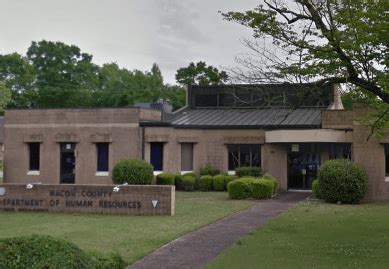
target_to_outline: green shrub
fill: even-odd
[[[183,180],[183,175],[177,174],[176,174],[174,179],[175,187],[176,185],[176,190],[181,190],[185,189],[183,187],[182,178]]]
[[[275,185],[275,183],[271,180],[260,178],[262,179],[253,180],[251,184],[252,193],[252,197],[256,199],[259,199],[270,198],[273,196]]]
[[[273,194],[275,194],[277,192],[278,188],[278,181],[275,177],[268,173],[266,173],[266,174],[262,176],[262,178],[268,180],[272,181],[274,185]]]
[[[227,177],[224,175],[220,174],[213,177],[213,189],[216,191],[225,191],[226,189],[225,178]]]
[[[188,191],[193,191],[195,186],[196,180],[193,176],[189,175],[184,175],[182,179],[183,190]]]
[[[174,185],[175,175],[167,172],[163,172],[163,173],[157,175],[156,178],[156,184],[159,185]]]
[[[216,168],[209,164],[206,164],[205,166],[200,169],[200,174],[201,176],[206,175],[214,176],[220,174],[220,170]]]
[[[318,199],[322,199],[320,193],[320,188],[319,184],[320,186],[319,179],[318,181],[317,179],[313,181],[312,184],[312,189],[314,196]]]
[[[227,186],[229,198],[234,199],[246,199],[250,197],[251,197],[252,193],[251,184],[254,179],[250,178],[240,178],[229,182]]]
[[[235,169],[235,172],[238,177],[247,177],[245,176],[259,177],[262,175],[262,171],[261,167],[257,167],[243,166]]]
[[[196,173],[192,172],[188,172],[190,173],[186,173],[182,176],[192,176],[195,180],[194,190],[198,190],[199,188],[199,177]]]
[[[122,258],[118,255],[106,256],[98,255],[99,258],[93,255],[87,254],[75,245],[64,240],[42,235],[33,235],[29,236],[25,236],[0,239],[0,268],[48,268],[52,269],[57,268],[81,269],[88,268],[113,268],[115,269],[124,268],[125,264]]]
[[[364,169],[359,165],[354,163],[347,159],[338,159],[334,160],[330,160],[324,163],[321,167],[318,174],[319,188],[320,195],[325,201],[335,203],[337,202],[354,204],[360,202],[363,198],[367,190],[367,183],[368,177]]]
[[[90,254],[93,260],[94,264],[93,269],[121,269],[125,268],[127,264],[124,260],[120,255],[116,253],[107,255],[102,255],[99,253],[92,253],[94,254]]]
[[[121,160],[114,166],[112,173],[112,178],[114,183],[121,184],[126,182],[129,184],[151,184],[154,178],[152,165],[145,161],[137,159],[127,159]]]
[[[199,187],[201,191],[209,191],[213,190],[213,177],[209,175],[204,175],[200,177],[200,182],[199,180],[200,185]]]
[[[229,175],[225,176],[225,190],[227,190],[228,183],[239,178],[238,176],[234,175]]]

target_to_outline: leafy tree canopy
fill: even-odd
[[[0,112],[2,113],[9,102],[10,102],[11,98],[11,93],[9,89],[6,86],[4,82],[0,82]]]
[[[204,85],[216,85],[225,83],[228,79],[228,74],[224,71],[220,71],[216,68],[212,66],[207,66],[205,62],[199,61],[201,62],[195,63],[191,62],[188,67],[178,69],[176,75],[176,79],[177,83],[184,86],[193,84]]]
[[[8,107],[17,107],[21,108],[30,107],[52,108],[61,107],[117,107],[130,106],[138,102],[155,102],[161,98],[170,99],[175,109],[184,105],[185,95],[185,90],[180,87],[164,84],[162,75],[158,65],[154,64],[151,70],[145,72],[137,70],[131,71],[124,68],[120,68],[116,63],[111,63],[98,66],[92,62],[93,56],[82,51],[76,45],[68,45],[64,43],[47,41],[43,40],[39,42],[32,42],[25,56],[16,53],[5,55],[0,55],[0,81],[4,81],[7,88],[11,90],[12,97]]]

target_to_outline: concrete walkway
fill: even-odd
[[[242,236],[262,226],[276,215],[285,211],[293,205],[309,196],[309,193],[284,193],[279,195],[276,199],[261,201],[248,209],[234,214],[227,217],[207,226],[183,236],[169,243],[132,265],[127,269],[141,269],[184,268],[201,268],[224,250],[235,242]]]

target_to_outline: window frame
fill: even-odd
[[[164,144],[166,143],[160,142],[150,142],[150,162],[153,166],[155,174],[161,173],[163,171],[164,167]],[[155,146],[160,146],[161,150],[161,161],[160,159],[161,165],[161,169],[155,169],[153,162],[153,147]]]
[[[100,143],[96,143],[96,166],[97,164],[96,171],[96,175],[101,175],[109,173],[109,143],[103,142],[98,142]],[[103,153],[107,154],[105,155],[106,159],[105,162],[102,158],[105,157],[100,155]],[[105,153],[103,148],[100,147],[105,146],[106,146]],[[100,167],[103,166],[105,167]]]
[[[228,160],[228,171],[235,171],[236,168],[244,166],[248,166],[246,165],[248,164],[242,165],[242,155],[247,156],[247,152],[245,151],[241,151],[245,148],[248,148],[249,159],[249,166],[257,167],[261,167],[261,144],[227,144]],[[230,160],[233,151],[237,152],[238,156],[236,157],[237,159],[238,164],[233,167],[230,165],[234,163]],[[258,156],[258,165],[253,165],[254,157],[257,152]],[[256,147],[259,151],[255,152],[254,148],[255,150]]]
[[[194,171],[193,170],[194,164],[194,143],[181,143],[181,171],[190,172]],[[186,146],[188,146],[189,149],[190,147],[190,153],[191,157],[190,158],[191,162],[189,166],[187,166],[192,168],[188,169],[184,169],[186,165],[184,165],[183,152]],[[189,154],[188,155],[189,157]]]
[[[31,143],[27,143],[28,149],[28,170],[27,175],[39,175],[40,171],[40,158],[41,152],[40,154],[41,148],[40,142],[29,142]],[[36,147],[35,149],[32,147]]]

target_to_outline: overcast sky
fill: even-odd
[[[236,65],[233,58],[246,51],[241,42],[242,38],[250,36],[251,32],[247,29],[235,23],[224,21],[218,11],[235,11],[252,9],[258,4],[258,0],[227,1],[223,0],[0,0],[0,55],[15,52],[24,54],[32,41],[46,40],[59,41],[79,46],[84,52],[91,53],[94,57],[94,63],[101,64],[111,62],[115,62],[120,66],[130,69],[150,70],[153,63],[158,63],[166,82],[175,83],[174,74],[178,68],[186,66],[192,61],[204,60],[209,64],[219,67],[230,67]]]

